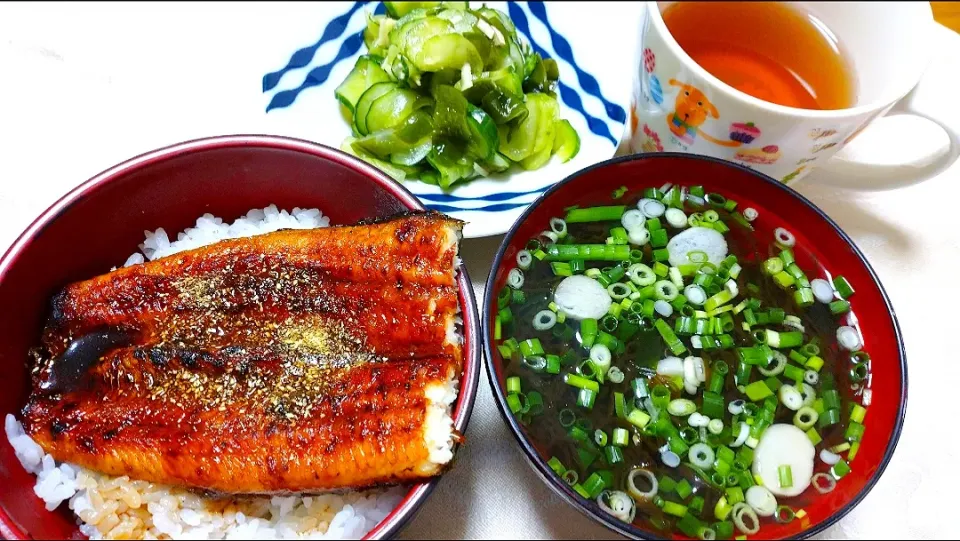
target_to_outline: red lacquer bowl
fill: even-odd
[[[906,407],[907,389],[906,357],[901,334],[891,303],[863,254],[840,228],[818,208],[787,185],[743,167],[712,158],[676,153],[655,153],[610,160],[580,171],[548,190],[526,210],[502,242],[486,287],[483,328],[488,374],[498,407],[535,471],[555,492],[580,511],[620,534],[634,538],[661,539],[657,532],[628,525],[603,512],[596,503],[580,497],[545,464],[548,458],[512,415],[506,403],[503,362],[491,335],[497,310],[497,293],[504,287],[508,272],[516,266],[516,255],[531,238],[548,228],[549,218],[566,214],[564,208],[576,203],[611,204],[610,193],[624,185],[632,192],[675,182],[703,185],[707,192],[717,192],[740,203],[738,208],[754,207],[761,215],[754,223],[762,245],[772,241],[774,228],[785,226],[796,236],[798,265],[806,269],[815,268],[814,258],[836,275],[843,274],[857,290],[851,301],[864,335],[865,349],[871,354],[873,400],[866,420],[867,430],[851,474],[839,481],[835,490],[806,507],[807,521],[795,520],[787,525],[764,525],[759,538],[803,538],[814,535],[841,519],[866,496],[888,464],[900,435]]]
[[[187,142],[145,154],[114,167],[83,183],[44,212],[17,240],[0,261],[0,368],[4,375],[0,384],[0,416],[19,411],[25,402],[27,391],[27,349],[37,344],[52,294],[68,283],[96,276],[123,262],[143,239],[143,231],[162,227],[172,233],[193,225],[197,217],[208,212],[232,221],[250,209],[275,204],[281,208],[318,208],[337,225],[424,208],[411,193],[374,167],[337,150],[300,140],[265,136],[227,136]],[[23,470],[5,436],[0,437],[0,536],[10,539],[81,538],[69,509],[47,512],[42,501],[33,494],[34,477]],[[480,370],[479,320],[469,277],[461,265],[459,283],[466,355],[454,417],[455,428],[464,433],[473,406]],[[437,480],[412,486],[401,504],[367,536],[368,540],[391,537],[411,519],[436,485]]]

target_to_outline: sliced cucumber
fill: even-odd
[[[447,20],[432,16],[415,20],[398,28],[399,35],[397,39],[392,39],[398,46],[403,54],[410,59],[417,58],[424,43],[432,38],[453,33],[453,25]]]
[[[431,37],[424,42],[415,55],[411,56],[414,65],[420,70],[426,72],[433,72],[445,69],[458,69],[465,65],[469,65],[474,72],[481,72],[483,65],[482,58],[473,43],[462,35],[456,34],[444,34]]]
[[[553,151],[561,161],[564,163],[576,156],[580,148],[580,139],[578,133],[566,119],[558,121],[556,128],[556,135],[553,146]]]
[[[391,163],[407,166],[414,166],[422,162],[430,152],[433,146],[431,140],[427,140],[407,150],[398,152],[391,154],[390,159]]]
[[[445,189],[459,181],[469,179],[476,175],[472,160],[466,158],[463,147],[450,140],[442,140],[435,143],[433,148],[426,158],[428,162],[437,172],[435,179],[436,184]]]
[[[366,127],[366,119],[370,108],[376,100],[389,92],[398,88],[396,84],[392,82],[379,82],[371,86],[362,94],[357,102],[354,118],[354,125],[360,135],[367,135],[369,132]]]
[[[437,17],[445,19],[451,22],[454,27],[454,31],[458,33],[464,33],[470,31],[475,30],[478,21],[478,17],[469,12],[462,9],[443,9],[436,14]]]
[[[545,148],[540,151],[535,152],[523,160],[519,162],[521,167],[526,170],[536,170],[549,162],[551,155],[551,148]]]
[[[395,154],[405,152],[430,140],[433,129],[433,124],[429,115],[421,111],[417,111],[399,124],[393,127],[380,130],[358,139],[353,144],[354,148],[359,148],[377,157],[386,159]]]
[[[492,90],[496,89],[514,96],[522,97],[523,93],[521,79],[511,66],[494,71],[482,72],[475,77],[472,85],[466,89],[462,89],[462,83],[458,83],[458,88],[461,88],[466,98],[473,104],[478,105],[482,103],[482,99]]]
[[[383,59],[370,55],[365,55],[358,58],[353,69],[335,91],[336,98],[353,113],[360,98],[373,84],[389,81],[389,75],[378,65]]]
[[[556,125],[559,118],[559,104],[555,98],[542,94],[532,94],[527,97],[527,102],[528,110],[537,109],[537,132],[535,137],[534,154],[547,150],[552,152],[554,139],[556,134]]]
[[[544,148],[552,150],[554,127],[559,107],[552,98],[539,94],[529,94],[526,103],[528,115],[518,122],[500,126],[500,152],[512,161],[520,162],[532,155],[542,152]],[[544,139],[548,134],[549,140]]]
[[[341,151],[357,157],[376,167],[398,181],[404,181],[407,175],[405,170],[390,163],[374,157],[366,153],[355,149],[353,145],[356,141],[353,137],[347,137],[340,146]]]
[[[411,2],[404,1],[400,2],[383,2],[387,13],[393,18],[398,19],[417,9],[429,9],[440,6],[442,2]]]
[[[485,174],[496,173],[508,170],[511,164],[512,163],[499,153],[496,152],[488,159],[477,163],[483,170]]]
[[[433,105],[433,100],[409,89],[397,88],[376,99],[370,107],[367,113],[364,126],[368,133],[371,133],[398,125],[406,119],[415,111]]]
[[[467,124],[470,130],[471,134],[467,149],[469,153],[479,160],[486,160],[492,158],[498,148],[499,138],[496,125],[489,115],[483,109],[467,104],[468,111]]]
[[[488,112],[496,124],[503,124],[515,120],[520,121],[528,115],[528,107],[523,103],[522,93],[520,96],[505,92],[498,88],[494,88],[485,95],[481,101],[483,109]]]

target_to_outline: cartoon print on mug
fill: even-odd
[[[767,165],[771,165],[775,163],[782,157],[782,153],[777,145],[766,145],[759,148],[753,148],[738,150],[733,159],[750,164]]]
[[[798,166],[813,162],[817,160],[818,158],[817,156],[813,156],[811,157],[806,157],[799,159],[796,163]]]
[[[670,130],[676,140],[687,145],[693,145],[698,135],[709,142],[726,147],[740,147],[743,143],[737,140],[724,140],[712,137],[709,133],[701,130],[702,125],[706,122],[708,118],[719,119],[721,115],[713,103],[709,101],[702,91],[693,86],[670,78],[669,84],[680,88],[675,100],[674,109],[667,116],[667,123]]]
[[[643,135],[640,150],[643,152],[661,152],[664,150],[659,135],[645,123],[643,125]]]

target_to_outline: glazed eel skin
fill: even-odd
[[[111,272],[67,287],[55,296],[40,348],[36,348],[31,393],[22,415],[27,433],[54,458],[107,474],[222,493],[246,494],[312,492],[392,484],[438,475],[450,460],[454,433],[448,413],[461,372],[462,352],[455,326],[459,305],[455,274],[461,223],[434,213],[409,215],[371,224],[278,232],[222,242]]]

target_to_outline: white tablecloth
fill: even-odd
[[[960,250],[956,208],[960,198],[960,166],[924,184],[892,192],[867,194],[839,191],[808,181],[797,188],[832,216],[856,241],[877,271],[896,307],[910,360],[910,396],[907,419],[898,450],[882,479],[858,508],[823,536],[833,538],[943,538],[957,535],[954,497],[960,477],[954,384],[960,380],[960,369],[955,348]],[[10,39],[0,31],[0,250],[6,248],[36,215],[71,187],[115,163],[146,150],[201,135],[213,135],[206,127],[215,120],[221,134],[256,131],[218,110],[192,124],[162,100],[131,90],[122,80],[70,64],[71,50],[55,50],[27,38]],[[402,538],[609,538],[616,537],[560,501],[532,472],[497,412],[484,374],[466,443],[454,465]],[[943,144],[942,132],[902,138],[914,124],[909,120],[888,123],[886,132],[854,141],[864,147],[874,139],[887,139],[875,154],[880,161]],[[501,237],[464,241],[462,250],[480,300],[490,264]],[[31,28],[18,28],[18,36],[31,36]],[[12,28],[18,23],[8,18],[0,26]],[[954,35],[951,46],[960,52]],[[123,36],[136,34],[126,27]]]

